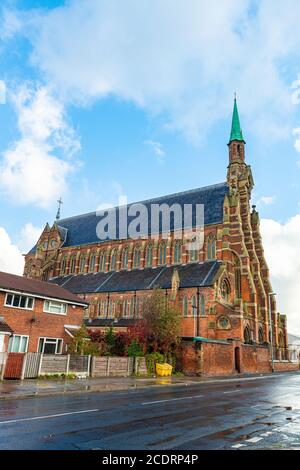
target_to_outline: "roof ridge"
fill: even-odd
[[[226,181],[214,184],[200,187],[188,190],[176,192],[177,193],[172,193],[161,196],[156,197],[128,203],[120,206],[116,205],[107,209],[115,209],[119,207],[123,207],[130,206],[135,204],[148,203],[154,201],[160,200],[166,198],[175,197],[181,195],[190,194],[194,192],[204,191],[208,189],[212,189],[220,187],[227,185]],[[79,214],[61,219],[60,218],[59,223],[70,220],[71,219],[75,219],[81,217],[89,216],[95,214],[98,210],[80,214]],[[61,228],[65,228],[62,225]]]

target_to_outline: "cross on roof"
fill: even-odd
[[[58,204],[58,208],[56,216],[56,217],[57,222],[60,218],[60,214],[61,206],[63,203],[62,198],[61,200],[61,196],[58,201],[57,199]]]

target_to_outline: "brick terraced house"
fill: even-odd
[[[82,299],[63,288],[54,284],[38,280],[34,280],[6,273],[0,271],[0,352],[37,352],[55,354],[65,353],[67,345],[72,337],[72,333],[81,326],[84,315],[84,310],[88,305]]]
[[[228,374],[242,372],[270,371],[270,309],[271,311],[274,351],[274,357],[278,360],[285,359],[287,352],[287,331],[286,316],[278,313],[270,282],[268,266],[265,259],[259,224],[259,215],[254,205],[250,206],[251,194],[254,183],[250,166],[245,162],[245,143],[240,126],[237,104],[235,99],[233,112],[231,133],[228,145],[229,160],[226,182],[141,202],[147,209],[153,204],[178,205],[183,208],[185,204],[204,204],[204,245],[199,249],[186,249],[192,239],[188,236],[182,239],[176,237],[177,228],[171,220],[171,231],[165,239],[161,224],[157,235],[150,237],[144,233],[137,240],[123,235],[119,226],[113,239],[98,239],[97,228],[100,218],[95,212],[55,221],[52,227],[47,224],[36,245],[26,256],[24,275],[29,278],[49,280],[82,297],[90,303],[87,321],[88,326],[102,328],[113,325],[117,328],[124,328],[141,316],[143,300],[156,287],[164,289],[167,299],[177,302],[182,312],[182,335],[184,342],[183,367],[186,372],[202,374]],[[128,224],[134,219],[128,216]],[[126,207],[130,213],[131,204]],[[196,224],[193,218],[192,230]]]

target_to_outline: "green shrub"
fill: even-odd
[[[139,357],[143,356],[143,350],[138,341],[134,340],[130,343],[130,344],[127,349],[127,355],[130,357]]]
[[[157,352],[154,352],[146,355],[146,359],[147,369],[149,374],[155,374],[155,367],[156,363],[162,364],[163,362],[164,364],[164,357],[161,353]]]

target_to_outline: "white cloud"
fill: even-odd
[[[293,129],[293,134],[296,138],[294,145],[294,146],[296,150],[296,151],[300,153],[300,127]]]
[[[290,332],[294,332],[300,335],[300,312],[299,303],[300,281],[300,214],[295,216],[285,223],[282,224],[270,219],[261,219],[261,230],[263,239],[266,258],[269,265],[273,288],[277,294],[277,304],[278,310],[288,315],[288,328]]]
[[[43,230],[43,228],[34,226],[31,222],[25,224],[25,225],[22,229],[19,237],[17,242],[18,248],[23,252],[21,253],[26,253],[35,245],[39,238]]]
[[[81,147],[74,131],[65,121],[63,105],[56,99],[52,95],[46,87],[33,87],[26,84],[15,92],[12,98],[17,115],[17,122],[21,137],[11,145],[3,154],[2,163],[0,159],[0,187],[15,201],[22,204],[32,203],[42,207],[47,207],[61,194],[66,190],[68,175],[73,171],[74,163],[71,159],[72,155]]]
[[[4,228],[0,226],[0,248],[1,246],[0,255],[0,270],[2,271],[9,272],[15,274],[21,275],[23,271],[24,261],[21,253],[18,247],[12,243],[8,234]]]
[[[290,136],[291,123],[287,119],[294,110],[291,95],[290,81],[283,65],[288,57],[299,57],[300,45],[300,36],[298,32],[298,19],[300,15],[300,2],[271,0],[256,2],[249,0],[188,0],[154,0],[147,2],[108,0],[71,0],[61,7],[23,16],[26,26],[23,31],[31,40],[33,48],[32,61],[68,100],[84,103],[111,95],[133,102],[150,113],[162,115],[166,126],[177,129],[196,142],[209,131],[212,125],[229,114],[234,91],[237,91],[245,125],[264,137],[281,138]]]
[[[159,159],[160,160],[164,158],[166,154],[161,143],[156,141],[148,140],[147,140],[143,143],[151,147],[154,153]]]
[[[263,196],[259,198],[257,202],[257,205],[266,205],[268,206],[274,204],[276,199],[276,196]]]

